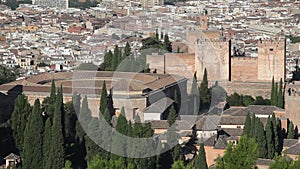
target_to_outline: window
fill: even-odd
[[[273,48],[271,48],[268,50],[273,51]]]

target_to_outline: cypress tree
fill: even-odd
[[[256,130],[255,132],[256,124],[256,117],[254,113],[252,114],[251,123],[251,128],[250,133],[248,137],[251,138],[255,137],[255,134]]]
[[[63,100],[62,89],[61,87],[58,91],[57,98],[56,98],[54,114],[53,120],[52,131],[52,140],[51,157],[50,157],[52,165],[51,164],[51,168],[58,168],[56,169],[62,168],[64,167],[65,159],[64,145],[63,128],[62,122],[63,114],[62,110],[63,104]]]
[[[276,151],[279,155],[280,151],[279,138],[279,132],[278,134],[279,128],[279,124],[278,124],[274,113],[273,112],[271,119],[272,124],[273,128],[274,138],[274,145],[275,153]]]
[[[248,135],[246,136],[250,137],[251,129],[251,118],[249,112],[248,112],[246,116],[245,122],[243,130],[243,135]]]
[[[128,57],[131,53],[131,48],[129,43],[127,41],[124,51],[124,57]]]
[[[43,122],[42,115],[40,107],[40,101],[37,99],[34,104],[33,110],[29,117],[28,123],[25,130],[24,136],[24,144],[23,163],[23,167],[21,168],[28,169],[34,168],[37,169],[43,169],[43,154],[42,150],[43,138]]]
[[[283,94],[283,90],[282,92],[283,88],[283,82],[281,77],[278,91],[277,106],[277,107],[284,108],[284,101],[283,96],[284,98]]]
[[[275,94],[274,102],[274,106],[277,106],[278,104],[277,100],[278,102],[278,84],[276,81],[275,86],[275,92],[274,96]]]
[[[174,125],[172,124],[176,121],[177,115],[174,105],[172,105],[169,111],[168,118],[167,119],[169,126]]]
[[[47,118],[45,125],[45,128],[43,140],[43,163],[44,167],[42,168],[49,169],[51,168],[51,158],[50,160],[51,152],[52,136],[52,131],[51,133],[52,126],[50,118]]]
[[[103,158],[104,159],[108,159],[109,157],[109,151],[111,147],[110,146],[112,141],[111,138],[112,134],[112,130],[110,126],[111,117],[109,112],[107,108],[104,112],[104,114],[99,117],[99,127],[102,132],[101,133],[101,138],[100,138],[103,145],[106,145],[106,149],[104,150],[103,151],[101,155]]]
[[[93,117],[89,123],[88,128],[88,135],[85,136],[85,141],[86,151],[87,153],[85,158],[87,162],[90,162],[96,154],[97,155],[101,155],[102,153],[101,148],[96,144],[99,143],[100,143],[100,138],[102,133],[101,132],[99,127],[100,123],[99,123],[98,119]]]
[[[275,88],[274,75],[272,78],[272,83],[271,96],[271,105],[275,105],[275,99],[276,101],[275,92]]]
[[[275,150],[274,143],[274,139],[273,126],[270,118],[269,116],[267,121],[266,128],[266,132],[267,148],[268,152],[267,157],[268,159],[272,159],[274,156]]]
[[[202,143],[201,142],[198,155],[196,156],[192,163],[194,168],[201,169],[208,169],[207,163],[206,160],[206,155],[204,147],[204,144]]]
[[[50,104],[54,103],[53,104],[55,103],[56,95],[56,88],[55,83],[53,78],[52,80],[51,87],[50,96],[50,100],[51,100]]]
[[[200,86],[199,90],[200,100],[201,108],[208,109],[210,105],[210,100],[211,102],[210,97],[211,97],[209,88],[208,87],[208,83],[207,72],[206,68],[205,68],[202,80]]]
[[[104,80],[102,87],[102,89],[100,101],[100,110],[99,108],[100,113],[104,113],[105,109],[109,108],[108,107],[108,95],[106,87],[106,83]]]
[[[171,52],[170,47],[170,43],[169,39],[168,34],[165,34],[164,38],[163,49],[167,51]]]
[[[85,96],[82,101],[81,111],[80,112],[79,117],[79,121],[83,129],[86,129],[84,130],[88,129],[88,124],[92,117],[91,115],[91,111],[88,106],[88,104],[87,97]]]
[[[127,135],[128,131],[128,122],[125,116],[125,111],[123,106],[121,109],[121,112],[117,120],[117,123],[115,128],[118,133],[116,133],[113,135],[112,142],[112,148],[111,146],[112,152],[118,152],[118,154],[125,155],[126,155],[127,149],[126,150],[127,144],[127,140],[123,140],[127,138],[122,137],[122,135]],[[114,160],[116,160],[120,158],[120,156],[113,154],[112,153],[111,158]],[[121,140],[123,141],[120,141]]]
[[[112,69],[112,61],[114,56],[111,50],[110,50],[105,54],[104,59],[104,70],[107,71],[111,71]]]
[[[55,83],[53,78],[52,81],[51,86],[50,97],[46,98],[43,102],[44,105],[45,103],[46,110],[46,114],[52,118],[53,118],[54,109],[55,105],[55,101],[57,96],[56,95],[56,88]]]
[[[292,121],[289,121],[288,128],[288,133],[287,138],[290,139],[294,139],[295,137],[295,129],[294,125]]]
[[[113,56],[112,61],[112,69],[113,71],[117,69],[118,65],[118,64],[120,53],[118,46],[116,45],[115,47]]]
[[[11,121],[11,125],[13,132],[13,136],[15,141],[16,147],[20,150],[18,151],[22,151],[24,143],[24,131],[26,127],[28,116],[29,116],[31,111],[31,107],[26,96],[23,94],[18,96],[15,102],[14,109],[13,113],[12,111]]]
[[[259,155],[260,158],[265,158],[268,152],[267,149],[266,137],[265,134],[264,127],[261,121],[257,118],[256,119],[256,126],[255,131],[256,129],[255,136],[256,134],[255,139],[258,145]]]

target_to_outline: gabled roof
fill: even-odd
[[[244,125],[244,124],[246,117],[244,116],[221,116],[221,121],[220,119],[219,125]]]
[[[224,135],[223,135],[219,136],[219,137],[214,147],[216,149],[226,149],[227,147],[227,142],[226,138],[228,138]]]
[[[11,153],[3,159],[8,160],[17,160],[21,157],[13,153]]]
[[[257,115],[272,115],[275,110],[284,110],[275,106],[267,105],[249,105],[251,106],[243,107],[233,107],[226,110],[222,113],[222,115],[237,116],[246,116],[248,112],[249,112],[251,116],[254,112]]]
[[[142,111],[145,113],[163,113],[168,107],[172,105],[174,101],[171,99],[167,97],[165,97],[159,100],[147,107]]]
[[[213,115],[211,116],[202,116],[197,120],[195,124],[196,130],[208,131],[215,130],[218,128],[218,125],[221,119],[221,116]]]

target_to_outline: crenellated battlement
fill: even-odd
[[[204,45],[206,44],[214,46],[218,46],[223,45],[221,46],[225,45],[228,45],[228,41],[226,41],[218,39],[211,39],[203,38],[199,38],[195,41],[195,45],[201,45],[205,44]]]
[[[285,38],[274,38],[272,39],[260,39],[258,42],[258,47],[269,47],[280,48],[284,48],[285,46]]]

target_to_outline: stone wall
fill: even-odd
[[[231,81],[257,81],[258,70],[257,69],[257,62],[258,62],[257,58],[243,57],[232,57],[231,60]]]
[[[211,80],[215,80],[222,81],[224,80],[229,81],[230,65],[230,41],[211,40],[207,39],[199,39],[196,41],[195,66],[195,71],[197,71],[197,76],[198,80],[201,80],[203,76],[204,70],[206,67],[207,71],[208,79]]]
[[[228,95],[232,94],[235,92],[245,95],[250,95],[254,97],[258,96],[262,96],[264,98],[270,98],[271,90],[271,82],[266,82],[262,83],[256,82],[219,82],[220,87],[221,86],[227,91]]]
[[[290,120],[292,120],[295,126],[297,125],[299,129],[300,123],[300,83],[295,82],[295,84],[288,84],[286,85],[285,100],[285,108],[287,116]],[[290,89],[291,93],[290,95],[288,91],[288,90]]]
[[[160,55],[156,53],[155,53],[151,55],[148,55],[146,59],[146,63],[149,64],[149,67],[152,73],[156,68],[157,73],[164,74],[162,73],[175,74],[188,78],[192,78],[194,71],[194,61],[195,55],[190,53],[191,54],[183,53],[167,53],[164,55]]]
[[[258,80],[261,81],[271,81],[273,76],[276,81],[280,81],[280,78],[285,78],[285,40],[283,39],[281,40],[263,40],[258,42]]]

